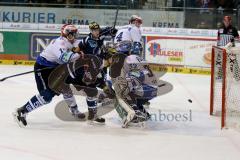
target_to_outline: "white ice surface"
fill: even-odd
[[[17,124],[13,121],[12,114],[15,108],[20,107],[30,99],[37,91],[33,75],[34,74],[30,74],[0,82],[0,160],[79,160],[84,159],[91,160],[95,159],[104,160],[126,160],[130,159],[139,160],[240,160],[240,132],[233,130],[220,130],[220,117],[209,117],[209,98],[210,76],[174,74],[168,73],[162,79],[174,84],[174,90],[168,94],[152,100],[150,108],[150,113],[158,113],[159,108],[162,113],[177,114],[182,114],[192,112],[192,121],[183,122],[171,121],[150,121],[144,129],[136,128],[122,129],[116,112],[114,111],[105,116],[107,121],[105,126],[93,126],[89,125],[85,122],[65,122],[58,120],[54,114],[54,108],[56,103],[63,99],[61,96],[55,97],[52,103],[34,111],[28,115],[28,121],[29,125],[25,128],[19,128]],[[12,66],[0,65],[0,78],[5,76],[27,71],[32,70],[32,66],[28,67],[24,66]],[[84,97],[77,97],[78,104],[81,110],[86,110],[86,105]],[[194,103],[189,103],[187,99],[191,99]]]

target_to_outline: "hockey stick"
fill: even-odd
[[[41,72],[41,71],[54,68],[55,67],[48,67],[40,69],[39,69],[35,71],[33,70],[34,71],[29,71],[17,74],[5,77],[1,79],[0,78],[0,82],[5,81],[7,79],[19,76],[29,74],[35,72]],[[83,59],[84,57],[84,55],[82,54]]]
[[[117,8],[114,22],[113,27],[114,28],[115,28],[117,20],[119,9],[119,5],[117,5]]]
[[[110,28],[110,30],[115,28],[117,20],[119,8],[119,6],[118,4],[115,17],[113,27]],[[100,36],[104,35],[106,33],[110,31],[108,30],[106,31],[101,33]]]
[[[5,77],[1,79],[0,78],[0,82],[5,81],[7,79],[19,76],[29,74],[35,72],[39,72],[45,70],[53,68],[51,67],[47,67],[45,68],[39,69],[35,71],[33,70],[34,71],[29,71],[17,74]]]

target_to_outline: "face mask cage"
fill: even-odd
[[[73,40],[79,37],[79,36],[76,30],[68,30],[68,29],[64,32],[67,32],[65,34],[68,40]]]

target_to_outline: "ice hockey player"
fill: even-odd
[[[238,30],[233,26],[232,25],[232,18],[229,16],[224,16],[223,21],[222,27],[218,29],[217,46],[224,46],[230,42],[232,42],[234,46],[234,40],[234,39],[239,38]]]
[[[84,52],[85,54],[89,54],[97,56],[101,58],[102,59],[108,59],[110,55],[106,52],[104,52],[104,40],[107,39],[105,38],[110,36],[114,38],[118,30],[114,28],[110,27],[100,28],[100,26],[99,24],[95,22],[91,22],[89,25],[89,28],[90,32],[88,36],[83,38],[83,39],[84,40],[80,41],[79,46],[80,50]],[[106,71],[106,69],[102,69],[104,70],[105,73]]]
[[[142,50],[142,46],[141,41],[142,37],[140,28],[142,24],[142,18],[136,15],[132,15],[130,18],[129,23],[129,25],[124,26],[120,28],[116,34],[114,41],[116,44],[123,41],[131,41],[133,43],[132,48],[132,49],[131,53],[139,55]]]
[[[21,127],[27,125],[26,115],[36,109],[46,104],[50,103],[53,97],[58,94],[49,88],[48,83],[50,74],[54,71],[55,68],[62,64],[68,63],[77,59],[80,58],[80,54],[72,52],[72,49],[77,46],[79,42],[76,38],[78,32],[77,28],[73,25],[64,25],[61,29],[61,36],[51,42],[40,54],[37,58],[34,68],[35,78],[37,86],[39,93],[31,98],[26,104],[16,110],[13,114],[14,118]],[[75,99],[70,88],[64,93],[62,93],[65,100],[69,107],[70,112],[75,116],[79,118],[85,118],[85,115],[79,112]]]
[[[82,51],[85,55],[89,55],[96,56],[102,60],[103,62],[103,59],[106,59],[110,56],[106,55],[109,53],[103,52],[103,50],[102,50],[106,36],[115,36],[115,35],[117,31],[116,29],[111,27],[101,28],[100,27],[96,22],[89,23],[89,27],[90,31],[89,35],[83,38],[78,45],[78,48],[75,49],[76,52]],[[97,105],[98,97],[94,96],[94,97],[87,96],[86,101],[87,101],[88,109],[89,113],[88,120],[93,120],[102,123],[106,122],[104,118],[97,117]],[[103,89],[103,90],[107,89],[105,78],[106,78],[106,72],[107,71],[102,68],[102,70],[94,84],[91,84],[91,87],[98,87]],[[68,81],[68,83],[72,83],[76,85],[78,84],[81,85],[86,86],[81,81],[77,81],[82,79],[82,73],[81,69],[78,71],[76,71],[80,73],[73,79]]]
[[[143,105],[151,99],[157,96],[158,85],[158,81],[152,72],[149,68],[147,62],[137,55],[133,54],[130,54],[131,50],[131,41],[123,41],[118,44],[116,49],[119,54],[113,55],[113,63],[110,68],[110,75],[112,78],[114,88],[118,102],[119,103],[116,109],[118,113],[123,120],[123,124],[122,127],[127,127],[131,121],[136,123],[139,122],[146,121],[150,119],[150,115],[145,109]],[[128,49],[129,54],[126,54]],[[121,69],[119,73],[119,68]],[[118,59],[117,61],[114,59]]]

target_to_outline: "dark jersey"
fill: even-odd
[[[232,25],[228,26],[226,29],[226,27],[222,27],[219,29],[218,30],[218,37],[222,34],[231,35],[235,38],[238,38],[239,37],[238,30],[234,27]]]
[[[234,42],[234,38],[239,38],[238,30],[234,27],[231,25],[227,27],[222,27],[219,29],[218,30],[218,34],[217,41],[218,39],[217,45],[220,46],[224,46],[228,43],[230,42]]]
[[[94,39],[91,33],[87,36],[82,39],[78,45],[81,51],[88,56],[93,57],[89,59],[93,60],[95,56],[95,58],[101,58],[98,60],[102,62],[102,59],[105,59],[106,55],[106,53],[102,50],[105,38],[108,36],[114,36],[115,32],[116,34],[116,29],[109,27],[107,27],[100,30],[100,37],[96,39]],[[81,67],[75,71],[74,70],[75,78],[69,77],[68,79],[68,83],[73,83],[71,84],[77,85],[77,84],[81,86],[87,85],[87,86],[103,88],[105,85],[106,71],[101,69],[100,65],[99,67],[98,65],[98,70],[101,75],[98,74],[96,79],[94,77],[93,79],[95,80],[94,83],[90,82],[90,85],[85,82],[88,81],[83,79],[92,79],[87,77],[86,75],[88,75],[92,74],[93,71],[87,71],[82,67]],[[86,58],[86,56],[83,57]]]
[[[104,43],[104,38],[105,40],[106,36],[108,36],[112,35],[112,33],[113,29],[111,27],[107,27],[105,28],[100,30],[100,37],[97,39],[95,39],[93,38],[91,32],[86,38],[85,36],[81,42],[80,40],[79,47],[85,54],[89,54],[97,56],[101,58],[102,59],[103,59],[105,55],[104,54],[102,51],[102,47]]]

